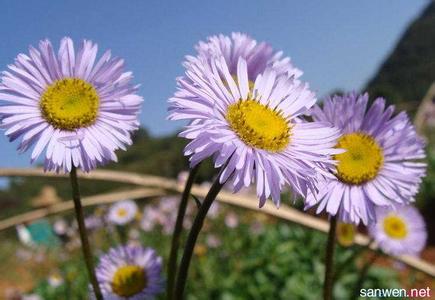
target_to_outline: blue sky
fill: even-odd
[[[379,65],[392,49],[409,22],[416,17],[428,2],[427,0],[406,0],[326,1],[322,0],[302,1],[238,1],[131,1],[28,1],[14,0],[0,3],[0,12],[0,69],[5,69],[18,53],[27,51],[28,44],[36,45],[41,38],[49,38],[57,45],[60,38],[67,35],[75,40],[90,39],[98,43],[101,49],[111,48],[114,54],[125,58],[129,69],[135,73],[135,82],[141,84],[140,94],[145,98],[141,120],[143,125],[156,135],[171,133],[182,125],[166,121],[166,100],[175,90],[175,77],[182,74],[181,62],[186,54],[193,53],[193,45],[210,35],[235,31],[247,32],[258,40],[265,40],[291,57],[295,65],[304,71],[303,79],[308,81],[319,97],[337,88],[348,90],[360,89],[376,71]],[[0,167],[29,166],[28,154],[18,155],[15,151],[16,143],[10,144],[4,136],[0,133]]]

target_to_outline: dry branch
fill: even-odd
[[[216,199],[221,202],[261,212],[323,232],[328,232],[329,228],[328,222],[284,205],[277,209],[269,201],[262,209],[258,208],[258,201],[251,196],[239,194],[237,195],[222,191]],[[181,192],[183,188],[174,180],[159,177],[128,172],[124,172],[103,170],[97,170],[87,174],[79,172],[78,176],[82,179],[112,181],[138,185],[148,187],[153,187],[171,191]],[[393,258],[435,278],[435,266],[419,258],[406,255],[401,256],[394,256]],[[34,176],[45,177],[59,177],[60,175],[50,173],[46,173],[41,169],[21,169],[0,169],[0,176],[9,176],[30,177]],[[18,224],[17,221],[25,215],[34,219],[41,218],[47,215],[59,212],[51,209],[50,211],[36,210],[25,214],[0,221],[0,230]],[[199,197],[205,197],[208,191],[208,189],[197,186],[193,186],[191,193]],[[355,242],[359,245],[368,247],[369,243],[369,238],[361,234],[357,234]],[[102,203],[106,196],[101,195],[87,198],[94,205]],[[151,194],[153,191],[156,195],[162,190],[143,190]],[[3,225],[6,220],[10,223],[6,227]],[[370,248],[376,250],[376,244]],[[111,202],[117,201],[113,197]],[[118,200],[124,198],[119,196]],[[66,209],[60,211],[68,210]]]
[[[161,196],[165,194],[165,193],[162,189],[139,188],[128,191],[115,192],[96,195],[97,196],[85,197],[81,200],[84,207],[110,203],[118,201],[122,199],[134,199]],[[38,209],[8,218],[0,221],[0,231],[17,225],[29,222],[52,215],[62,213],[73,209],[74,205],[72,200],[46,207]]]

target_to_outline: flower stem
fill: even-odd
[[[121,246],[122,245],[127,245],[128,239],[128,235],[124,226],[116,225],[116,229]]]
[[[167,275],[167,299],[170,300],[173,298],[175,279],[177,268],[178,254],[180,239],[183,227],[183,223],[190,194],[191,188],[194,182],[196,176],[198,172],[200,164],[198,164],[191,169],[182,194],[179,206],[175,225],[172,237],[171,247],[168,264]]]
[[[330,221],[330,226],[329,230],[326,250],[325,267],[325,274],[323,294],[324,300],[332,300],[333,288],[333,281],[334,277],[333,270],[333,262],[335,246],[336,234],[337,220],[336,216],[331,216]]]
[[[191,259],[196,242],[199,234],[201,230],[206,216],[208,211],[212,204],[222,187],[223,187],[224,183],[220,183],[219,179],[221,174],[219,174],[216,179],[209,191],[202,204],[196,216],[193,224],[189,233],[185,247],[179,270],[177,277],[173,299],[178,300],[183,298],[184,291],[186,283],[188,271]]]
[[[75,212],[82,246],[82,250],[91,283],[97,300],[104,300],[96,277],[93,262],[93,258],[87,235],[84,219],[83,211],[81,202],[80,197],[80,191],[77,176],[77,171],[75,166],[73,166],[70,175]]]

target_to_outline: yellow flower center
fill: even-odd
[[[347,150],[346,152],[333,156],[338,161],[337,170],[339,179],[346,183],[357,185],[364,183],[371,180],[376,177],[382,165],[384,160],[382,148],[377,143],[374,138],[367,134],[359,132],[352,133],[343,135],[338,141],[336,147]]]
[[[205,255],[207,251],[207,249],[205,245],[201,244],[197,244],[197,246],[196,244],[194,248],[194,252],[197,256],[201,256],[200,257]]]
[[[96,121],[99,105],[99,96],[95,88],[90,84],[82,79],[74,78],[67,78],[56,81],[45,90],[40,99],[40,108],[43,116],[53,127],[65,130],[72,131],[76,129],[92,125]]]
[[[236,133],[243,142],[250,146],[272,152],[278,152],[284,150],[290,141],[290,133],[291,127],[286,119],[282,115],[281,111],[277,111],[257,102],[258,101],[247,99],[249,100],[241,100],[229,106],[226,114],[226,118],[230,126]]]
[[[60,280],[63,278],[58,274],[53,274],[52,273],[51,278],[56,280]]]
[[[111,285],[113,292],[122,297],[130,297],[135,295],[142,291],[146,287],[147,283],[146,273],[142,267],[134,265],[128,265],[119,268],[115,273],[113,277]]]
[[[121,217],[125,217],[127,214],[127,210],[123,208],[119,208],[117,211],[118,216]]]
[[[338,223],[337,228],[337,239],[340,245],[347,247],[353,244],[356,232],[354,224]]]
[[[397,239],[403,239],[407,236],[408,232],[407,226],[404,220],[398,216],[394,215],[390,215],[385,218],[384,217],[383,226],[385,232],[390,238]]]

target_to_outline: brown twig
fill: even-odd
[[[252,199],[256,195],[251,195],[233,194],[228,192],[222,191],[217,198],[218,201],[229,204],[253,210],[302,225],[303,226],[326,233],[329,227],[327,222],[321,219],[299,211],[290,207],[283,205],[278,209],[272,204],[268,202],[262,208],[258,208],[258,202]],[[128,172],[124,172],[100,170],[96,170],[89,174],[78,172],[79,178],[94,180],[99,180],[128,183],[148,187],[155,187],[164,190],[182,192],[184,187],[175,181],[170,179]],[[435,265],[416,257],[405,255],[400,256],[391,256],[395,259],[413,268],[433,277],[435,277]],[[45,173],[41,168],[29,169],[12,168],[0,169],[0,177],[4,176],[33,177],[57,177],[57,175],[52,173]],[[369,246],[370,239],[366,235],[358,234],[355,237],[355,244],[367,247],[372,250],[376,250],[378,246],[374,245]],[[209,190],[205,188],[194,185],[192,188],[192,194],[204,198]],[[1,226],[4,222],[0,220],[0,230],[6,228]],[[41,211],[35,213],[41,215]],[[38,218],[44,217],[44,214]],[[12,225],[6,227],[14,226]]]

